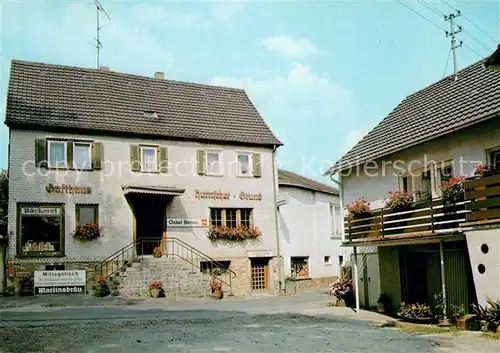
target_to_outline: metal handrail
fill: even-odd
[[[193,268],[195,267],[201,270],[200,260],[210,263],[209,264],[210,275],[214,278],[216,278],[229,287],[230,292],[229,295],[232,296],[232,278],[236,277],[236,273],[223,264],[207,255],[183,241],[174,237],[169,237],[165,239],[151,238],[141,238],[134,241],[117,251],[95,266],[96,272],[102,276],[107,278],[121,271],[123,266],[129,261],[132,262],[140,257],[142,261],[144,257],[144,244],[158,244],[164,251],[164,244],[167,244],[167,251],[165,255],[170,256],[177,257],[191,264]],[[109,266],[113,266],[114,262],[121,260],[122,265],[117,268],[111,267],[111,272]],[[214,269],[219,268],[224,272],[220,275],[214,275]],[[141,255],[137,255],[136,250],[138,245],[142,247]],[[224,280],[221,276],[228,276],[228,281]],[[168,252],[168,248],[172,248],[172,253]],[[175,245],[177,245],[177,254],[175,251]],[[182,249],[187,251],[185,255]],[[169,247],[169,243],[173,246]],[[179,251],[179,246],[182,250]]]

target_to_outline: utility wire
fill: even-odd
[[[416,0],[437,14],[444,17],[445,15],[445,14],[433,6],[429,4],[422,0]]]
[[[399,3],[423,19],[439,29],[445,32],[446,33],[447,31],[440,26],[438,25],[434,22],[430,20],[426,17],[422,15],[418,12],[412,8],[410,7],[400,0],[395,0]]]
[[[477,25],[470,19],[466,16],[462,14],[461,15],[461,16],[475,27],[492,40],[496,43],[497,43],[497,39],[496,39],[489,34],[487,32]],[[448,3],[444,0],[441,0],[442,4],[443,3],[455,11],[460,11]]]
[[[492,49],[489,47],[483,42],[479,40],[469,32],[465,30],[462,27],[462,31],[479,44],[487,50],[489,51]]]
[[[464,46],[476,54],[482,59],[484,59],[484,56],[479,53],[474,49],[465,43],[462,43]]]
[[[448,53],[448,55],[445,66],[443,74],[443,78],[445,77],[449,61],[452,51],[452,50],[451,46],[450,49]]]

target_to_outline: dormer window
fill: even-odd
[[[147,111],[145,112],[144,112],[143,116],[148,119],[153,119],[158,118],[158,116],[156,112],[151,111]]]

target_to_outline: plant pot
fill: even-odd
[[[377,308],[379,313],[385,313],[385,304],[382,302],[377,302]]]
[[[151,297],[156,298],[160,297],[161,291],[160,289],[156,289],[154,288],[150,290]]]
[[[285,285],[285,293],[288,294],[296,294],[296,283],[294,282],[286,282]]]
[[[156,258],[160,258],[163,256],[160,254],[153,254],[153,257]]]
[[[223,294],[222,290],[214,290],[212,293],[212,298],[218,300],[222,299],[223,295]]]
[[[456,319],[456,325],[458,330],[466,330],[466,318],[460,318]]]
[[[480,330],[483,332],[488,332],[489,326],[489,325],[488,321],[484,320],[481,320],[480,323]]]

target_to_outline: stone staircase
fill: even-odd
[[[173,259],[165,257],[157,258],[145,256],[141,261],[135,260],[122,267],[120,271],[111,277],[109,282],[114,283],[117,287],[120,296],[138,297],[151,297],[147,286],[153,281],[161,281],[166,296],[200,297],[209,296],[211,293],[210,287],[211,275],[201,273],[200,270],[182,259]]]

